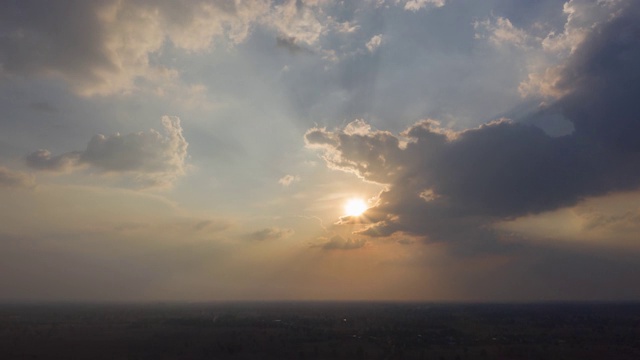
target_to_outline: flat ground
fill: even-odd
[[[425,303],[235,303],[128,305],[122,304],[6,304],[0,306],[0,359],[7,359],[356,359],[619,359],[640,359],[640,304],[580,304],[564,303],[542,304],[447,304]]]

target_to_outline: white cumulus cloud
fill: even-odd
[[[288,174],[278,180],[278,183],[284,186],[288,186],[292,184],[294,182],[296,182],[300,180],[300,177],[296,175],[292,175]]]
[[[382,43],[383,38],[381,34],[377,34],[379,35],[374,35],[366,44],[367,49],[371,52],[373,53]]]

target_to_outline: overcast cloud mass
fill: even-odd
[[[502,301],[571,300],[639,300],[637,277],[640,268],[640,62],[640,3],[630,0],[545,0],[532,2],[439,0],[279,1],[28,1],[5,2],[0,7],[0,198],[0,300],[98,300],[102,301],[344,299]],[[361,215],[345,207],[355,198],[367,206]]]

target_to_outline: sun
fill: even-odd
[[[352,198],[347,201],[344,206],[345,215],[350,216],[355,216],[353,217],[359,216],[367,210],[367,206],[366,202],[362,199],[358,198]]]

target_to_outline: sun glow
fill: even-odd
[[[345,215],[350,216],[360,216],[364,212],[367,210],[367,205],[365,201],[359,198],[352,198],[347,201],[344,206]]]

